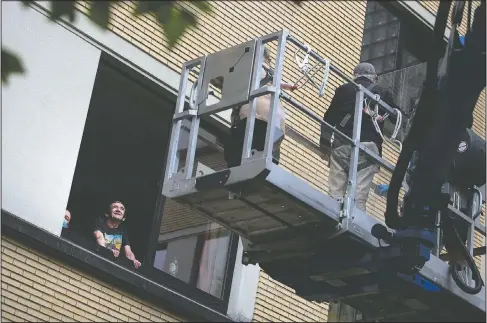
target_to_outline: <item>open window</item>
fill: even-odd
[[[220,302],[228,300],[236,251],[235,236],[208,220],[204,216],[164,198],[161,192],[171,128],[171,121],[176,99],[158,85],[125,65],[103,54],[97,72],[67,207],[71,214],[69,229],[63,229],[62,236],[134,270],[132,262],[127,260],[122,249],[119,257],[115,258],[112,251],[98,245],[93,234],[95,220],[104,218],[112,201],[121,201],[126,209],[126,219],[123,224],[127,229],[131,248],[137,259],[143,263],[137,272],[193,297],[201,297]],[[199,155],[208,156],[209,165],[216,168],[223,160],[222,153],[203,140],[198,138],[197,149]],[[181,138],[179,149],[183,155],[188,145],[183,136],[190,137],[187,131]],[[194,171],[201,171],[201,166],[197,166]]]
[[[72,216],[70,230],[93,242],[93,227],[96,217],[105,216],[112,201],[122,201],[127,210],[126,227],[128,227],[131,247],[137,257],[142,261],[148,248],[148,239],[159,195],[159,183],[164,164],[169,131],[169,122],[172,104],[154,84],[119,64],[105,57],[101,59],[96,78],[72,184],[68,206]]]

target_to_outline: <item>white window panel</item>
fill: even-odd
[[[20,2],[13,1],[2,3],[2,46],[20,55],[26,70],[26,75],[16,75],[11,78],[8,85],[2,87],[2,209],[56,235],[60,234],[71,185],[100,55],[100,51],[77,36],[59,25],[50,21],[46,16],[31,8],[24,8]]]

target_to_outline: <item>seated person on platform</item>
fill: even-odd
[[[115,201],[110,204],[108,212],[104,217],[100,217],[95,221],[94,236],[98,244],[104,247],[112,250],[114,256],[118,258],[122,246],[126,257],[133,262],[135,268],[140,267],[141,263],[136,258],[130,247],[127,230],[123,222],[126,220],[126,213],[125,206],[119,201]]]
[[[228,167],[234,167],[241,164],[242,151],[244,142],[247,117],[250,111],[250,102],[234,109],[232,113],[232,125],[229,140],[225,143],[224,156],[227,163]],[[267,122],[269,117],[271,98],[271,94],[269,94],[258,97],[256,104],[256,117],[254,127],[254,134],[251,148],[260,151],[264,151]],[[276,122],[277,127],[274,137],[274,142],[273,153],[274,163],[279,164],[279,153],[281,143],[284,138],[285,128],[285,111],[282,106],[278,103],[276,116],[277,118]],[[261,70],[260,86],[270,85],[272,82],[271,59],[267,48],[264,46],[264,59],[262,71]],[[293,84],[281,83],[281,88],[287,90],[293,90],[296,88]],[[221,81],[212,84],[221,89],[223,85]]]

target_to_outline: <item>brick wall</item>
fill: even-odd
[[[350,75],[353,68],[359,61],[366,1],[329,1],[325,2],[311,1],[304,2],[300,7],[288,1],[267,2],[245,1],[225,1],[211,2],[215,12],[210,15],[200,15],[199,27],[188,31],[177,46],[171,51],[166,48],[167,43],[160,28],[153,17],[146,17],[133,19],[130,13],[136,7],[132,1],[115,4],[112,11],[117,15],[110,23],[110,29],[171,68],[179,72],[183,62],[203,55],[208,54],[281,29],[286,28],[300,40],[309,44],[323,56],[330,59],[333,64]],[[288,136],[282,145],[281,165],[297,176],[301,177],[324,192],[328,191],[327,179],[329,171],[325,164],[316,153],[306,148]],[[284,320],[280,313],[279,307],[268,305],[269,296],[264,296],[265,286],[272,285],[273,295],[277,295],[275,302],[288,310],[301,302],[312,308],[316,305],[295,297],[285,298],[289,290],[262,273],[258,293],[258,300],[256,306],[256,319],[269,320]],[[329,104],[334,91],[343,81],[331,76],[324,97],[318,98],[316,90],[309,86],[296,91],[293,95],[297,100],[321,116]],[[319,133],[319,125],[287,105],[283,103],[288,115],[287,125],[299,131],[314,143],[318,143]],[[300,76],[293,61],[294,50],[291,45],[286,52],[283,80],[294,82]],[[367,206],[370,214],[377,219],[382,219],[385,208],[385,199],[371,193]],[[485,103],[483,96],[475,112],[475,130],[484,136],[485,122]],[[394,164],[399,154],[391,145],[386,143],[383,148],[383,157]],[[383,171],[374,178],[374,183],[388,183],[391,175]],[[295,320],[314,320],[316,317],[309,313],[303,314],[296,310]],[[326,315],[326,306],[322,305],[316,308],[320,315]],[[85,2],[79,2],[79,9],[83,11],[90,5]],[[422,2],[426,6],[434,9],[434,3]],[[182,5],[192,10],[190,3],[186,2]],[[275,46],[270,45],[271,53],[275,53]]]
[[[327,322],[328,312],[328,303],[323,303],[309,302],[300,297],[296,296],[294,290],[274,280],[262,271],[258,287],[257,299],[255,307],[253,320],[256,322]]]
[[[365,2],[305,2],[299,7],[290,2],[223,1],[211,2],[214,9],[213,15],[200,15],[199,28],[188,31],[178,45],[170,52],[166,47],[166,41],[154,18],[148,17],[133,19],[130,14],[135,6],[133,2],[119,3],[112,8],[116,16],[110,23],[110,29],[179,73],[183,62],[204,54],[208,54],[287,27],[295,37],[307,43],[349,74],[359,61],[365,9]],[[255,319],[271,321],[310,321],[322,320],[326,317],[327,309],[326,305],[318,305],[296,297],[291,291],[262,273],[259,285]],[[281,164],[294,174],[303,178],[326,192],[328,170],[317,154],[306,150],[302,145],[289,138],[282,145]],[[296,98],[315,112],[322,115],[330,101],[336,87],[343,83],[338,78],[331,76],[326,94],[323,98],[319,98],[311,87],[304,88],[294,94]],[[286,106],[288,114],[288,125],[304,134],[308,139],[318,143],[320,126]],[[285,67],[283,77],[285,81],[295,81],[300,76],[293,62],[293,49],[287,51]],[[273,305],[269,305],[270,295],[265,295],[267,285],[275,299]],[[79,10],[86,10],[88,3],[80,1]],[[270,45],[271,53],[275,53],[275,46]],[[184,7],[191,8],[190,3],[183,3]]]
[[[353,68],[359,61],[366,2],[362,1],[306,1],[299,7],[289,1],[212,1],[214,12],[210,15],[200,15],[199,27],[188,31],[177,46],[170,52],[166,47],[167,43],[161,29],[152,17],[133,19],[131,13],[135,7],[135,2],[125,1],[114,4],[112,9],[116,16],[110,23],[110,30],[151,55],[162,63],[179,72],[183,62],[205,54],[211,53],[287,27],[298,39],[309,44],[323,56],[330,59],[333,64],[350,75]],[[309,302],[296,296],[291,289],[271,279],[266,273],[261,273],[255,310],[254,321],[326,321],[328,305]],[[54,305],[56,287],[68,295],[68,291],[60,279],[57,284],[44,279],[44,285],[49,285],[53,294],[44,293],[42,297],[36,296],[33,280],[31,285],[20,283],[22,273],[11,271],[19,266],[12,266],[1,274],[14,285],[2,285],[2,289],[8,293],[1,296],[5,315],[17,315],[49,315],[39,312],[45,307],[21,305],[24,300],[30,304],[36,304],[31,298],[52,299],[51,308],[63,309],[61,319],[66,319],[70,316],[81,315],[70,311],[69,297],[65,296],[62,305]],[[282,145],[281,165],[297,176],[301,177],[324,192],[328,191],[327,178],[329,170],[316,153],[309,150],[288,136]],[[343,82],[335,77],[330,77],[325,96],[319,99],[314,88],[308,86],[292,94],[296,99],[321,116],[329,104],[334,90]],[[287,125],[299,131],[311,141],[318,143],[319,125],[284,104],[288,114]],[[293,62],[294,51],[291,45],[287,51],[283,76],[284,81],[294,81],[300,76]],[[369,213],[376,218],[381,218],[385,207],[385,200],[371,193],[368,205]],[[478,131],[485,129],[485,100],[476,110],[476,122],[474,128]],[[383,149],[384,158],[394,163],[398,155],[391,146],[386,144]],[[5,250],[11,250],[10,260],[18,253],[13,249],[28,250],[5,239]],[[114,289],[94,279],[83,276],[85,280],[94,281],[98,289],[87,284],[82,286],[95,290]],[[173,320],[161,310],[154,310],[149,319]],[[373,180],[377,183],[389,183],[390,174],[381,173]],[[15,290],[28,289],[27,299],[13,293],[9,288]],[[77,2],[79,10],[84,11],[89,7],[89,2]],[[44,264],[48,271],[57,268],[72,272],[74,271],[57,264],[52,268]],[[24,251],[51,264],[55,263],[30,251]],[[111,314],[116,312],[105,311],[95,315]],[[114,295],[128,297],[118,290]],[[183,6],[193,9],[187,1]],[[7,258],[2,260],[2,264],[9,264]],[[271,46],[271,53],[275,53],[275,46]],[[148,305],[141,305],[143,309],[149,309]],[[12,304],[16,304],[21,309],[15,309]],[[85,317],[96,314],[83,313]],[[84,290],[77,288],[79,295]],[[43,271],[35,269],[33,274]],[[84,300],[74,304],[84,304]],[[11,278],[12,272],[17,279]]]
[[[69,322],[150,322],[176,322],[185,321],[181,317],[171,314],[161,306],[152,304],[93,277],[64,264],[44,254],[29,248],[8,237],[2,236],[1,250],[2,254],[1,265],[1,316],[2,322],[48,322],[52,321]]]

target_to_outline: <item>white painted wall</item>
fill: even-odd
[[[72,23],[61,20],[59,23],[74,32],[82,34],[86,41],[90,42],[95,46],[102,49],[125,63],[153,81],[176,95],[178,94],[180,78],[180,73],[171,69],[129,42],[121,37],[110,31],[103,31],[97,26],[85,15],[78,14],[76,21]],[[211,117],[225,124],[229,127],[231,118],[231,110],[225,110],[211,116]],[[34,7],[42,11],[46,11],[50,10],[50,6],[49,1],[35,1]],[[213,104],[219,101],[214,95],[208,95],[208,104]],[[188,81],[186,96],[187,101],[193,84],[193,83]]]
[[[27,71],[25,75],[15,76],[10,79],[8,86],[2,86],[2,208],[56,235],[60,234],[85,122],[101,51],[62,27],[49,21],[47,17],[32,9],[22,7],[20,2],[13,1],[2,3],[2,46],[20,55]]]

